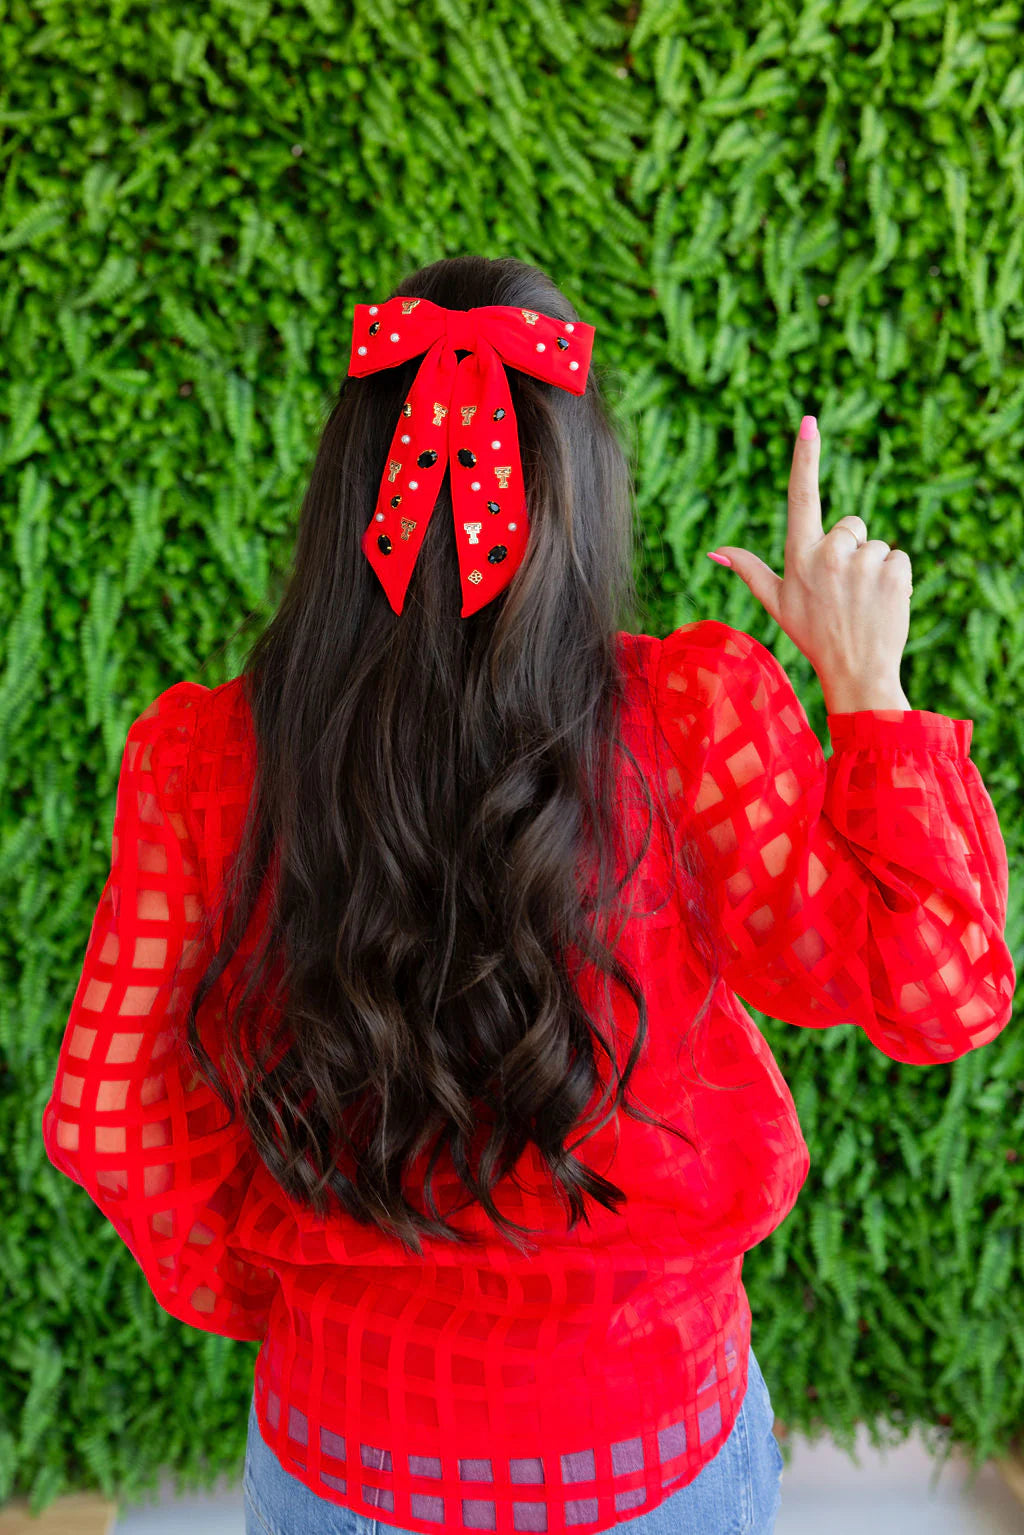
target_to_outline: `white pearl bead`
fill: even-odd
[[[367,350],[366,346],[361,346],[357,348],[358,355],[362,356],[366,354]]]
[[[546,348],[544,342],[538,342],[536,345],[536,350],[539,352],[543,352]]]
[[[376,514],[376,520],[380,521],[384,520],[384,515],[381,511]]]
[[[501,445],[500,440],[492,440],[491,445],[492,449],[500,449]]]
[[[409,434],[403,434],[401,438],[401,442],[406,444],[410,442],[411,439]]]
[[[481,487],[480,481],[473,481],[470,488],[474,491],[478,491]]]
[[[409,480],[409,488],[412,490],[418,489],[418,482],[414,480]]]
[[[515,531],[518,525],[514,522],[510,522],[508,525],[508,529],[511,531]]]
[[[564,328],[568,333],[572,333],[574,330],[574,324],[570,322],[565,324]]]
[[[569,364],[569,368],[574,371],[578,369],[579,365],[578,361],[573,360]]]
[[[397,342],[399,339],[399,333],[393,331],[390,335],[390,340],[393,342]]]
[[[375,305],[370,307],[369,312],[370,315],[376,315],[378,312],[378,306]]]

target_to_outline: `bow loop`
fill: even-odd
[[[563,322],[528,308],[496,305],[449,311],[425,299],[397,296],[380,305],[355,304],[349,375],[357,377],[424,355],[401,411],[384,467],[374,516],[361,538],[361,547],[377,574],[395,612],[401,614],[410,578],[446,472],[449,468],[463,604],[460,616],[469,617],[509,585],[526,552],[529,530],[517,425],[505,369],[507,365],[580,396],[585,392],[595,331],[583,321]],[[471,353],[459,363],[454,355],[459,349]]]

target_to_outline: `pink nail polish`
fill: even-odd
[[[726,557],[720,554],[713,552],[707,552],[709,558],[729,568],[732,568],[732,562]]]
[[[817,435],[817,425],[816,418],[811,415],[805,415],[802,419],[800,426],[799,435],[800,440],[813,440]]]

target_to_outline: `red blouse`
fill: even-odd
[[[888,1058],[916,1065],[947,1063],[994,1040],[1010,1019],[1016,975],[1005,940],[1008,856],[993,804],[969,752],[973,723],[922,710],[829,714],[832,754],[827,760],[781,665],[763,644],[724,623],[704,619],[659,638],[622,636],[631,689],[625,739],[663,783],[687,835],[698,840],[728,957],[723,981],[694,1037],[696,1067],[714,1085],[749,1084],[729,1093],[702,1086],[680,1041],[709,980],[677,903],[630,919],[619,943],[648,994],[649,1040],[630,1087],[635,1101],[682,1127],[701,1149],[621,1115],[575,1153],[629,1194],[619,1215],[588,1202],[590,1222],[573,1230],[532,1145],[498,1194],[509,1217],[540,1232],[537,1255],[519,1257],[475,1205],[449,1218],[488,1242],[476,1252],[426,1237],[420,1260],[382,1233],[336,1216],[323,1223],[282,1195],[239,1126],[178,1050],[185,992],[165,993],[175,959],[187,952],[186,985],[198,972],[197,927],[241,827],[252,777],[251,725],[238,678],[212,690],[187,680],[167,688],[130,726],[118,784],[109,875],[92,926],[41,1130],[52,1165],[81,1185],[128,1245],[163,1309],[197,1329],[262,1344],[254,1370],[259,1428],[285,1469],[326,1500],[408,1530],[598,1531],[649,1510],[696,1477],[729,1435],[746,1389],[751,1316],[741,1276],[743,1255],[777,1228],[794,1206],[810,1165],[791,1094],[741,998],[773,1018],[811,1029],[856,1024]],[[640,872],[641,888],[664,892],[667,853],[657,837]],[[464,1193],[445,1154],[434,1183],[442,1212]],[[631,1042],[637,1011],[612,987],[616,1015]],[[623,812],[645,828],[643,804]]]

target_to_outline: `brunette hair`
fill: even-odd
[[[719,979],[717,948],[703,903],[698,860],[618,733],[624,689],[620,629],[628,645],[638,612],[632,473],[598,386],[609,372],[593,360],[581,397],[510,368],[507,375],[518,423],[531,528],[525,561],[500,596],[463,620],[448,473],[419,554],[401,615],[395,614],[359,542],[372,517],[394,427],[422,358],[343,382],[322,432],[302,505],[293,562],[277,612],[248,652],[241,681],[254,739],[254,781],[243,831],[206,934],[227,910],[231,916],[188,1007],[187,1050],[199,1073],[246,1124],[263,1162],[284,1192],[325,1216],[331,1195],[355,1222],[376,1225],[421,1256],[420,1233],[464,1244],[479,1241],[442,1218],[432,1194],[433,1167],[445,1146],[462,1185],[516,1249],[534,1232],[499,1213],[491,1193],[533,1141],[577,1224],[587,1195],[614,1211],[625,1192],[577,1160],[567,1142],[600,1084],[594,1048],[608,1056],[613,1080],[596,1102],[601,1116],[581,1142],[622,1111],[694,1144],[683,1131],[628,1104],[625,1091],[648,1036],[644,991],[606,939],[619,893],[648,852],[655,814],[668,834],[674,875],[686,871],[690,935],[712,978],[694,1026],[704,1017]],[[451,309],[515,304],[570,322],[582,318],[546,274],[522,261],[465,256],[440,260],[402,279],[393,295],[419,296]],[[573,983],[573,950],[628,992],[638,1012],[637,1036],[620,1075],[614,1045],[587,1013]],[[239,950],[269,871],[273,893],[260,941],[217,1015],[219,1072],[198,1031],[198,1007]],[[612,769],[620,748],[632,765],[648,815],[643,845],[619,882],[610,882],[628,792]],[[402,1188],[410,1161],[431,1146],[422,1213]],[[599,877],[593,903],[579,878],[595,848]],[[477,1171],[468,1156],[479,1128],[489,1128]],[[602,937],[588,917],[606,910]]]

